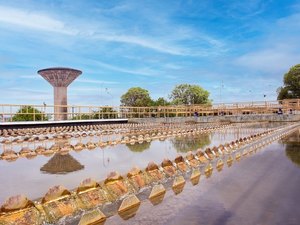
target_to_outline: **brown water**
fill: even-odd
[[[123,174],[127,173],[133,166],[137,166],[143,170],[151,160],[160,164],[164,158],[168,158],[172,160],[179,154],[184,154],[189,151],[194,151],[199,148],[203,148],[209,146],[214,146],[256,133],[262,132],[270,127],[281,125],[270,124],[261,129],[258,125],[254,126],[239,128],[233,128],[218,131],[208,134],[203,134],[195,136],[190,136],[172,137],[163,141],[157,140],[134,145],[126,144],[121,144],[104,148],[103,149],[97,148],[93,151],[85,150],[78,152],[71,151],[68,155],[55,155],[50,157],[40,156],[30,160],[24,158],[20,158],[15,162],[0,161],[0,204],[8,197],[17,194],[24,194],[31,199],[35,199],[44,195],[51,186],[58,185],[63,185],[67,188],[72,189],[78,186],[81,181],[90,177],[99,181],[105,179],[108,173],[112,171],[117,171]],[[97,142],[100,137],[96,137],[81,139],[82,143],[90,140]],[[71,139],[71,143],[75,143],[79,140]],[[21,146],[14,146],[13,148],[17,149]],[[32,143],[27,147],[33,148]],[[49,142],[48,147],[53,143]],[[35,143],[36,147],[40,143]]]
[[[229,168],[225,166],[221,172],[214,171],[212,177],[208,179],[201,176],[200,183],[196,186],[192,186],[188,181],[183,192],[176,196],[170,191],[168,191],[164,200],[161,204],[154,207],[147,201],[142,204],[136,216],[128,221],[123,221],[119,216],[113,216],[107,221],[107,225],[125,224],[162,225],[221,225],[225,224],[236,225],[298,225],[300,221],[300,209],[299,205],[300,199],[299,191],[300,183],[300,130],[282,141],[276,142],[257,152],[247,157],[243,157],[241,161],[235,163]]]

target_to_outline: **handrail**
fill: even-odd
[[[176,105],[160,106],[140,107],[118,106],[102,106],[80,105],[48,105],[44,104],[40,105],[20,104],[0,104],[0,122],[8,122],[15,121],[16,114],[29,116],[28,120],[36,121],[37,120],[54,120],[54,117],[59,116],[59,120],[82,119],[94,119],[131,118],[160,117],[188,117],[196,115],[195,112],[197,112],[199,116],[216,115],[228,115],[251,114],[268,114],[277,113],[280,107],[284,113],[287,113],[300,111],[300,99],[284,99],[286,100],[274,101],[262,101],[244,102],[222,103],[207,105],[209,104],[195,105]],[[33,110],[32,112],[28,112],[27,105],[39,111]],[[65,110],[54,110],[59,108]],[[23,107],[25,110],[20,112]]]

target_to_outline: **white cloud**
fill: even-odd
[[[237,59],[236,62],[239,65],[251,68],[251,70],[255,70],[264,72],[275,73],[280,73],[280,75],[283,71],[287,71],[292,65],[299,63],[300,55],[299,53],[292,52],[284,50],[284,49],[273,48],[271,49],[264,49],[249,53],[242,56]]]
[[[159,74],[160,73],[152,70],[153,69],[145,68],[141,68],[133,70],[123,68],[108,64],[98,61],[94,60],[93,62],[95,65],[99,65],[101,67],[106,68],[110,70],[116,71],[124,73],[137,75],[148,76],[155,76]]]
[[[73,35],[77,33],[77,31],[69,28],[61,21],[53,18],[47,15],[40,13],[32,12],[13,8],[9,7],[0,6],[0,23],[7,23],[13,25],[24,27],[32,29],[45,31],[61,33],[64,34]]]
[[[164,64],[164,67],[168,69],[175,70],[181,69],[183,67],[177,64],[171,63],[166,63],[168,64]]]
[[[78,18],[68,21],[62,21],[49,14],[22,9],[18,9],[10,7],[0,6],[0,24],[14,25],[16,27],[8,26],[11,29],[25,28],[40,31],[50,32],[81,37],[91,40],[99,40],[109,42],[114,42],[134,45],[145,48],[151,49],[158,52],[172,55],[183,56],[207,56],[211,52],[206,49],[201,49],[202,44],[207,44],[212,48],[222,50],[224,44],[220,41],[205,34],[196,32],[187,28],[177,27],[175,29],[173,24],[164,25],[164,29],[167,33],[159,34],[152,34],[147,36],[136,33],[133,35],[128,35],[128,29],[118,28],[112,21],[105,18],[100,22],[91,21],[87,21]],[[202,40],[198,49],[192,49],[184,44],[185,40]],[[160,26],[160,24],[155,24],[152,26]],[[172,35],[176,30],[176,36]],[[183,43],[177,43],[181,41],[183,41]]]
[[[149,39],[149,38],[136,36],[124,35],[121,30],[114,30],[109,28],[111,24],[104,25],[102,28],[104,28],[100,34],[98,33],[99,27],[88,24],[88,29],[82,27],[85,26],[77,27],[76,29],[72,29],[64,22],[45,14],[8,7],[0,6],[0,23],[9,24],[27,28],[41,31],[45,31],[64,34],[69,35],[80,35],[86,38],[91,38],[105,41],[132,44],[151,49],[155,50],[159,52],[171,54],[176,55],[185,55],[188,53],[184,51],[186,50],[158,41]]]
[[[104,34],[98,34],[93,37],[100,40],[115,42],[123,43],[132,44],[155,50],[162,53],[166,53],[174,55],[190,55],[190,54],[187,50],[164,43],[162,41],[158,41],[144,37],[125,35]]]
[[[76,82],[86,83],[97,84],[117,84],[120,82],[107,81],[92,79],[77,79]]]
[[[37,75],[22,75],[20,76],[19,77],[19,78],[28,79],[32,79],[36,80],[42,78]]]
[[[283,73],[287,71],[292,66],[299,63],[300,57],[300,50],[299,46],[300,30],[299,32],[300,24],[300,14],[296,13],[279,19],[266,29],[268,29],[268,35],[255,43],[251,42],[252,49],[247,53],[239,57],[235,60],[235,64],[247,67],[251,71],[265,72],[270,78],[273,75],[277,75],[281,77]]]

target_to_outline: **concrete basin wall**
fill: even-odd
[[[296,115],[290,114],[279,115],[275,114],[251,114],[247,115],[237,115],[215,116],[211,116],[189,117],[182,117],[150,118],[132,118],[128,119],[128,122],[137,123],[148,123],[159,122],[163,123],[164,122],[168,123],[185,122],[197,122],[201,123],[201,122],[205,123],[212,122],[229,122],[233,123],[238,122],[263,122],[267,121],[272,122],[291,122],[300,121],[300,114],[294,114]]]

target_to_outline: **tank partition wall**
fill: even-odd
[[[280,108],[284,114],[297,113],[300,111],[300,99],[286,99],[288,100],[276,101],[264,101],[248,102],[228,103],[224,103],[208,105],[191,105],[169,106],[141,107],[111,106],[91,106],[69,105],[49,105],[45,104],[39,105],[24,105],[0,104],[0,122],[27,121],[50,121],[63,120],[59,118],[66,118],[66,120],[79,120],[102,119],[130,118],[173,117],[189,117],[194,116],[195,112],[200,116],[232,115],[255,114],[272,114],[277,113]]]

